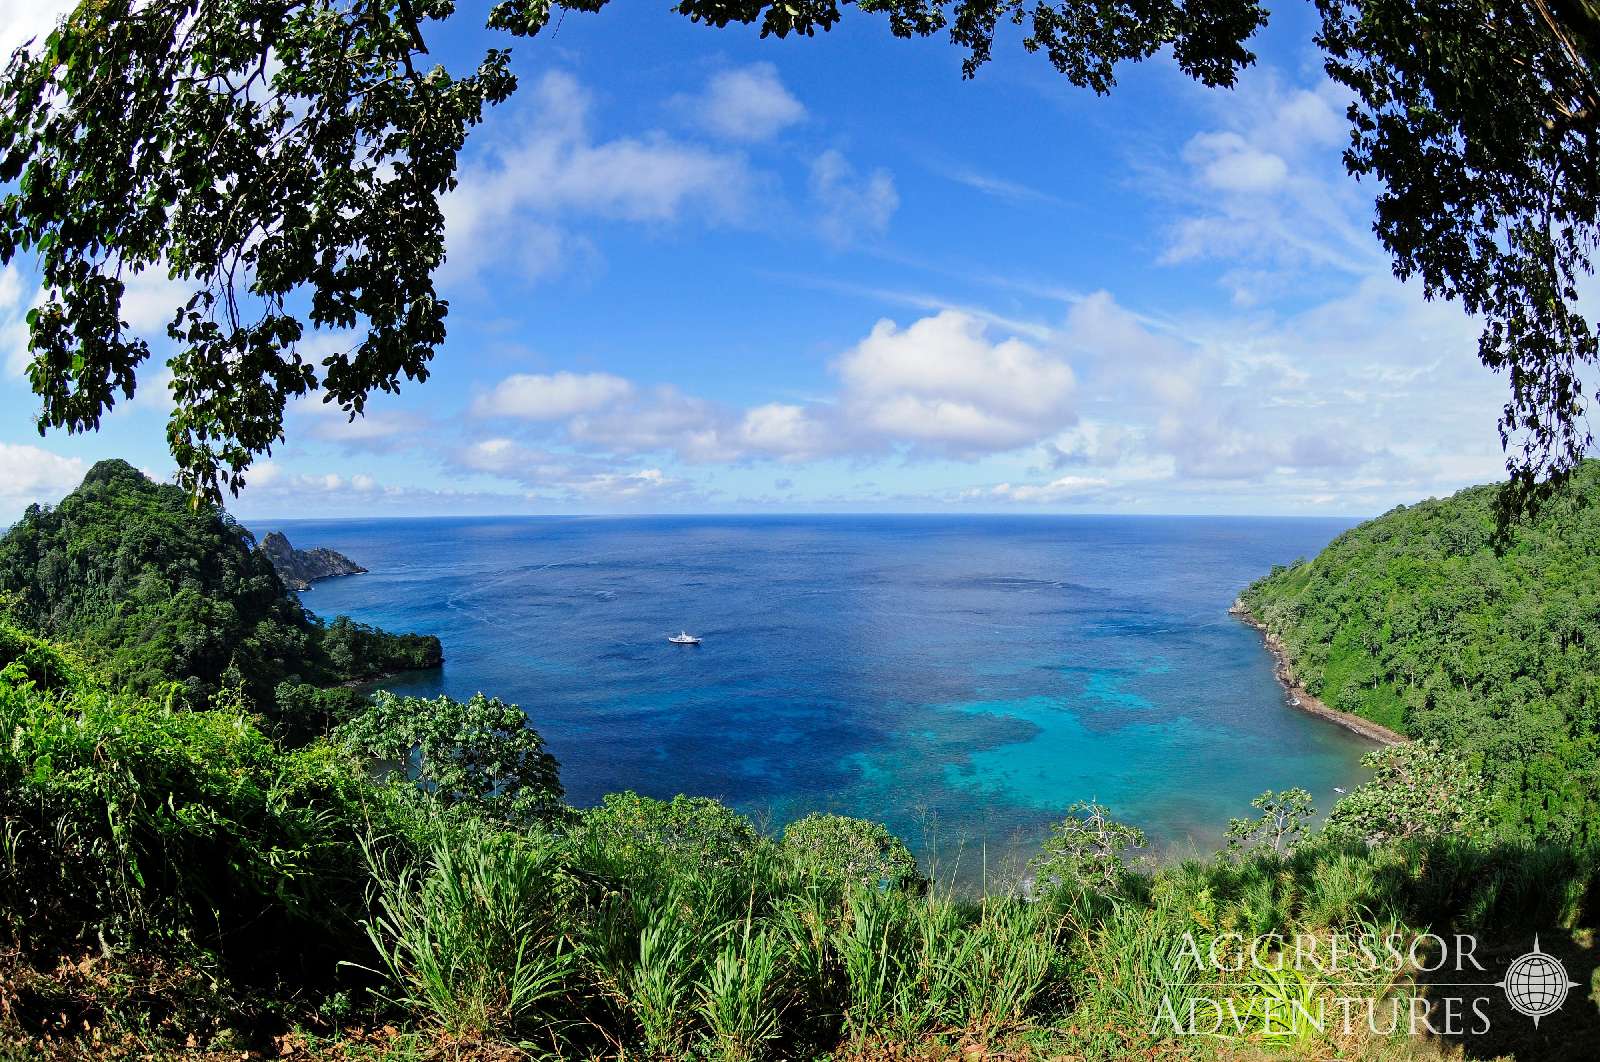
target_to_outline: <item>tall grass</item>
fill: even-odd
[[[905,866],[882,832],[828,818],[779,841],[729,809],[705,800],[653,801],[627,793],[539,828],[512,829],[370,774],[325,743],[284,753],[239,709],[186,711],[97,689],[51,689],[15,665],[0,677],[0,934],[21,932],[39,953],[186,946],[226,977],[251,962],[270,992],[316,999],[377,985],[381,1019],[456,1043],[528,1044],[568,1058],[809,1059],[842,1049],[889,1055],[1032,1043],[1038,1055],[1102,1058],[1205,1050],[1192,1043],[1158,1043],[1151,1024],[1166,993],[1206,977],[1184,940],[1378,926],[1375,932],[1577,922],[1595,909],[1596,853],[1544,848],[1484,849],[1448,840],[1374,848],[1319,836],[1286,853],[1238,853],[1125,874],[1108,895],[1082,884],[1031,891],[992,883],[985,895],[962,895],[911,873],[874,871]],[[1233,977],[1245,997],[1306,1002],[1315,984]],[[1274,1044],[1324,1049],[1314,1032],[1293,1024],[1266,1032]]]
[[[611,973],[611,983],[626,1005],[629,1014],[637,1021],[645,1051],[653,1056],[667,1058],[682,1054],[693,1020],[695,995],[703,954],[697,928],[683,913],[675,890],[658,900],[638,899],[640,925],[637,954],[632,963]]]
[[[443,829],[418,860],[398,867],[369,842],[377,911],[367,923],[369,938],[388,978],[392,1002],[435,1023],[456,1037],[524,1036],[551,1031],[560,1021],[553,1003],[569,989],[577,967],[572,945],[558,929],[562,863],[551,848],[512,834],[473,827]]]
[[[729,1062],[742,1062],[761,1057],[767,1045],[780,1036],[783,1009],[780,1001],[782,944],[781,931],[775,926],[756,927],[753,917],[748,915],[743,923],[731,923],[725,930],[722,947],[709,966],[701,992],[700,1013],[709,1028],[716,1053]]]

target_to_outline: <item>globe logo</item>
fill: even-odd
[[[1570,980],[1563,964],[1555,957],[1542,952],[1536,936],[1533,950],[1517,958],[1510,966],[1501,985],[1509,1004],[1517,1011],[1532,1018],[1536,1028],[1541,1017],[1551,1014],[1564,1004],[1570,988],[1579,986]]]

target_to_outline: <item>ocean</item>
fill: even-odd
[[[585,807],[611,791],[715,796],[773,829],[815,810],[886,821],[927,862],[958,878],[1011,873],[1074,801],[1095,799],[1146,831],[1158,853],[1210,850],[1260,791],[1303,785],[1325,811],[1338,787],[1359,783],[1368,741],[1289,706],[1258,634],[1225,612],[1239,590],[1274,564],[1317,553],[1348,522],[1302,519],[1045,516],[776,516],[772,517],[466,518],[251,522],[258,535],[281,528],[298,548],[333,547],[372,571],[318,583],[302,599],[316,613],[440,636],[446,660],[442,670],[391,677],[380,685],[407,694],[468,696],[478,690],[521,705],[561,763],[569,801]],[[682,628],[705,639],[695,648],[666,642]]]

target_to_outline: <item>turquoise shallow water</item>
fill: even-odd
[[[317,612],[441,636],[445,668],[387,682],[405,693],[495,694],[523,706],[561,761],[570,800],[585,805],[616,789],[717,796],[775,826],[815,809],[885,820],[921,852],[970,871],[1026,851],[1075,799],[1097,799],[1147,830],[1158,848],[1209,847],[1262,789],[1304,785],[1325,809],[1338,787],[1358,781],[1365,740],[1288,706],[1258,635],[1225,613],[1237,590],[1275,563],[1313,554],[1346,525],[1316,520],[1043,517],[729,517],[425,519],[257,524],[257,533],[282,527],[299,547],[331,546],[370,568],[372,574],[320,583],[303,598]],[[664,641],[682,627],[705,637],[703,646],[685,649]]]

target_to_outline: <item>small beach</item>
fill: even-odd
[[[1272,655],[1275,662],[1274,673],[1288,695],[1290,705],[1333,722],[1381,745],[1388,746],[1403,744],[1410,740],[1404,735],[1362,717],[1332,708],[1311,693],[1299,682],[1280,639],[1272,633],[1246,608],[1241,600],[1236,600],[1230,608],[1229,612],[1262,635],[1265,647]]]

